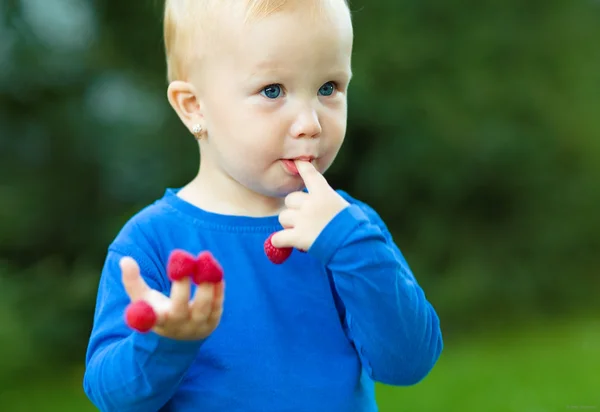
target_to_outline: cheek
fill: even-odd
[[[346,113],[342,110],[332,110],[323,120],[323,129],[327,137],[323,142],[324,155],[322,161],[321,167],[325,169],[323,172],[332,164],[340,149],[345,138],[346,128]]]
[[[334,145],[340,145],[344,138],[346,130],[346,114],[345,110],[340,108],[331,111],[325,119],[327,123],[323,125],[324,129],[328,130],[327,134],[329,137],[329,144]]]
[[[268,121],[259,115],[250,117],[245,116],[233,118],[228,120],[225,132],[223,136],[227,142],[226,146],[220,145],[220,149],[222,156],[226,157],[230,167],[237,169],[239,171],[254,171],[258,172],[266,170],[281,156],[282,146],[284,140],[278,132],[276,127],[273,127],[272,122]]]
[[[287,134],[287,126],[285,120],[285,116],[279,116],[270,110],[259,105],[247,104],[234,119],[229,119],[231,123],[235,122],[238,124],[230,125],[232,135],[239,145],[239,150],[257,154],[260,158],[268,158],[274,156],[279,156]]]

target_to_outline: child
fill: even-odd
[[[84,388],[91,401],[102,411],[135,412],[170,411],[312,411],[377,411],[373,382],[410,386],[422,380],[435,365],[443,346],[438,317],[418,284],[382,220],[372,208],[343,192],[332,189],[323,176],[343,143],[346,127],[346,100],[351,73],[352,29],[350,12],[344,0],[166,0],[165,31],[169,77],[168,100],[183,123],[198,139],[202,159],[198,174],[185,188],[166,190],[165,195],[130,219],[110,246],[100,281],[95,317],[87,354]],[[172,252],[179,249],[195,255],[208,250],[223,268],[224,282],[195,284],[188,278],[171,282],[165,270]],[[130,329],[123,318],[129,302],[147,300],[158,316],[156,325],[148,334]],[[279,265],[267,259],[264,244],[269,250],[294,252]]]

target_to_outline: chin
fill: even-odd
[[[270,193],[265,193],[267,196],[277,198],[284,198],[291,193],[302,190],[303,188],[304,187],[297,188],[299,187],[296,187],[292,188],[281,188],[268,192]]]
[[[262,196],[273,198],[283,198],[293,192],[304,190],[305,185],[303,181],[299,176],[283,175],[277,176],[266,176],[262,179],[238,179],[237,181],[248,189]]]
[[[270,197],[279,198],[283,198],[293,192],[300,191],[304,189],[304,184],[301,180],[299,183],[295,182],[282,184],[281,186],[268,188],[263,188],[262,194]]]

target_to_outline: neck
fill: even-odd
[[[261,217],[277,215],[284,208],[284,199],[270,197],[254,192],[232,178],[219,168],[205,166],[201,163],[197,176],[179,191],[178,196],[193,205],[209,212],[230,215],[238,215],[254,217]]]

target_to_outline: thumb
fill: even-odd
[[[122,281],[126,291],[132,302],[142,299],[150,290],[150,288],[145,282],[141,276],[139,267],[136,261],[130,257],[123,257],[119,263],[122,274]]]

